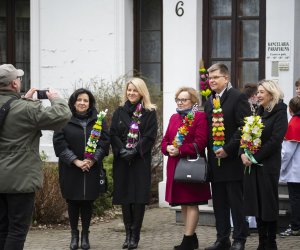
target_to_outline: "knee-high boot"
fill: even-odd
[[[133,211],[133,222],[131,228],[131,237],[129,242],[128,249],[135,249],[139,246],[138,245],[140,238],[140,233],[143,221],[145,210],[145,204],[134,204]]]
[[[270,250],[275,250],[279,249],[277,247],[276,239],[277,227],[277,221],[270,221],[272,222],[268,222],[268,231],[267,248],[265,249]]]
[[[79,231],[77,230],[72,230],[71,232],[71,236],[70,249],[73,250],[78,249],[79,239]]]
[[[263,221],[259,218],[256,218],[257,227],[259,236],[259,244],[257,250],[266,250],[267,245],[268,233],[268,226],[267,222]]]
[[[122,211],[124,227],[125,227],[126,237],[124,242],[122,246],[122,249],[127,249],[130,241],[131,235],[132,217],[133,216],[132,213],[133,213],[132,209],[132,205],[130,204],[124,204],[126,205],[122,205]]]

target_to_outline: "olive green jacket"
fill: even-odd
[[[0,193],[25,193],[34,192],[42,186],[43,179],[42,164],[39,153],[39,147],[41,134],[41,130],[55,130],[59,129],[65,125],[72,116],[66,101],[60,98],[57,98],[51,101],[51,106],[44,107],[40,101],[22,98],[19,94],[15,92],[2,90],[0,93],[0,107],[8,100],[12,97],[17,98],[10,104],[10,109],[0,131]]]

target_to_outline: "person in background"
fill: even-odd
[[[97,119],[97,111],[95,107],[95,98],[89,90],[81,88],[75,91],[69,98],[69,106],[72,112],[72,116],[67,125],[60,130],[55,132],[53,136],[53,142],[56,155],[59,159],[59,179],[62,196],[66,199],[71,230],[71,236],[70,249],[78,249],[79,245],[79,233],[78,226],[79,217],[80,215],[82,224],[81,241],[81,249],[90,249],[89,236],[89,230],[92,213],[93,202],[98,198],[100,189],[99,185],[100,175],[100,170],[103,158],[108,155],[110,142],[108,133],[105,122],[103,121],[100,139],[98,140],[96,150],[92,158],[88,158],[84,155],[86,146],[93,127]]]
[[[253,154],[252,160],[245,154],[244,149],[241,149],[241,158],[245,167],[251,167],[251,172],[244,175],[244,187],[245,211],[246,215],[256,217],[257,226],[259,237],[259,243],[258,250],[268,249],[273,250],[277,249],[276,237],[278,214],[279,214],[278,193],[278,185],[281,163],[281,145],[288,125],[287,118],[287,106],[283,102],[283,93],[280,89],[277,83],[271,80],[263,80],[258,83],[258,93],[257,95],[259,104],[258,113],[261,117],[264,126],[261,135],[261,146],[257,152]]]
[[[180,87],[175,94],[175,101],[177,105],[176,113],[171,116],[166,132],[162,140],[161,147],[162,153],[168,157],[167,168],[166,201],[172,206],[181,206],[181,212],[185,226],[183,239],[180,245],[174,247],[174,249],[181,250],[191,250],[198,249],[198,239],[195,232],[199,218],[199,212],[198,205],[206,204],[211,197],[209,183],[203,183],[199,184],[193,183],[174,182],[174,175],[177,164],[181,157],[196,156],[197,153],[194,144],[196,144],[201,155],[205,155],[204,151],[207,145],[208,139],[208,126],[205,113],[197,110],[196,106],[199,102],[199,98],[196,90],[190,87]],[[188,127],[188,133],[183,137],[179,130]],[[186,125],[186,120],[192,116],[191,125]]]
[[[221,63],[215,63],[208,69],[209,77],[209,83],[212,90],[212,94],[205,105],[205,110],[209,126],[208,162],[211,174],[211,182],[213,201],[213,205],[216,222],[217,238],[213,245],[204,249],[209,250],[224,250],[222,249],[240,250],[244,250],[247,234],[247,230],[243,205],[243,175],[244,177],[242,162],[238,155],[241,135],[240,128],[244,123],[243,119],[251,114],[249,103],[245,94],[232,87],[230,80],[230,75],[227,66]],[[224,128],[223,145],[216,148],[219,144],[214,145],[214,137],[212,133],[215,123],[214,111],[220,111],[213,106],[219,99],[222,113],[218,114],[222,119],[218,123],[222,123]],[[231,246],[230,236],[231,232],[230,213],[231,212],[234,227],[233,232],[233,243]],[[222,141],[217,141],[217,143],[222,143]]]
[[[296,96],[299,97],[300,97],[300,77],[295,83]]]
[[[23,70],[17,69],[12,64],[4,64],[0,66],[0,107],[9,100],[12,100],[6,118],[2,120],[0,134],[0,237],[0,250],[22,250],[32,219],[32,215],[34,207],[35,192],[41,188],[43,183],[43,178],[42,163],[39,153],[39,147],[41,134],[41,130],[57,130],[64,126],[70,118],[71,114],[66,101],[59,97],[58,93],[53,90],[46,91],[46,94],[52,106],[44,107],[40,100],[32,100],[33,94],[38,90],[32,87],[22,98],[20,94],[22,83]]]
[[[257,111],[258,107],[257,90],[257,83],[248,83],[244,85],[243,92],[247,96],[250,107],[253,114],[255,114]]]
[[[247,96],[250,107],[253,115],[256,115],[258,107],[257,90],[257,83],[247,83],[244,85],[243,92]],[[250,227],[255,228],[256,228],[256,220],[254,216],[246,216],[247,232],[248,237],[250,234]]]
[[[300,236],[300,163],[300,132],[300,97],[296,96],[290,100],[289,105],[289,112],[292,117],[289,122],[287,131],[282,145],[281,158],[282,158],[280,176],[280,182],[287,183],[289,194],[289,198],[291,206],[291,220],[290,227],[285,230],[286,231],[280,233],[280,236],[284,237],[293,235],[294,236]]]
[[[113,162],[113,204],[122,206],[122,212],[126,235],[122,248],[134,249],[138,247],[145,210],[145,205],[149,203],[151,183],[151,171],[152,149],[155,143],[158,128],[156,114],[156,105],[152,104],[148,90],[144,80],[135,77],[127,82],[124,91],[124,104],[116,109],[113,115],[110,131],[112,149],[114,157]]]

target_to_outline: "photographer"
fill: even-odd
[[[48,107],[44,107],[40,101],[35,101],[31,99],[36,90],[35,88],[30,89],[26,94],[24,98],[21,98],[20,93],[24,71],[16,68],[10,64],[4,64],[0,66],[0,108],[11,99],[10,107],[5,118],[0,124],[0,184],[0,250],[19,250],[23,249],[25,240],[30,226],[34,203],[35,192],[42,186],[43,181],[42,162],[39,155],[39,146],[41,134],[41,130],[56,130],[61,128],[70,119],[71,113],[65,100],[59,97],[57,93],[50,90],[45,93],[52,105]],[[7,112],[1,110],[2,115]]]

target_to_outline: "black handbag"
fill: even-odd
[[[106,193],[108,188],[108,183],[107,183],[108,181],[107,180],[106,171],[101,165],[100,170],[100,176],[99,185],[100,193],[103,194],[101,193]]]
[[[207,161],[206,157],[201,157],[199,152],[198,147],[194,142],[193,144],[197,153],[197,158],[195,159],[191,159],[190,156],[184,157],[185,158],[180,158],[179,162],[178,162],[175,170],[174,179],[175,182],[196,183],[203,183],[207,181]]]

